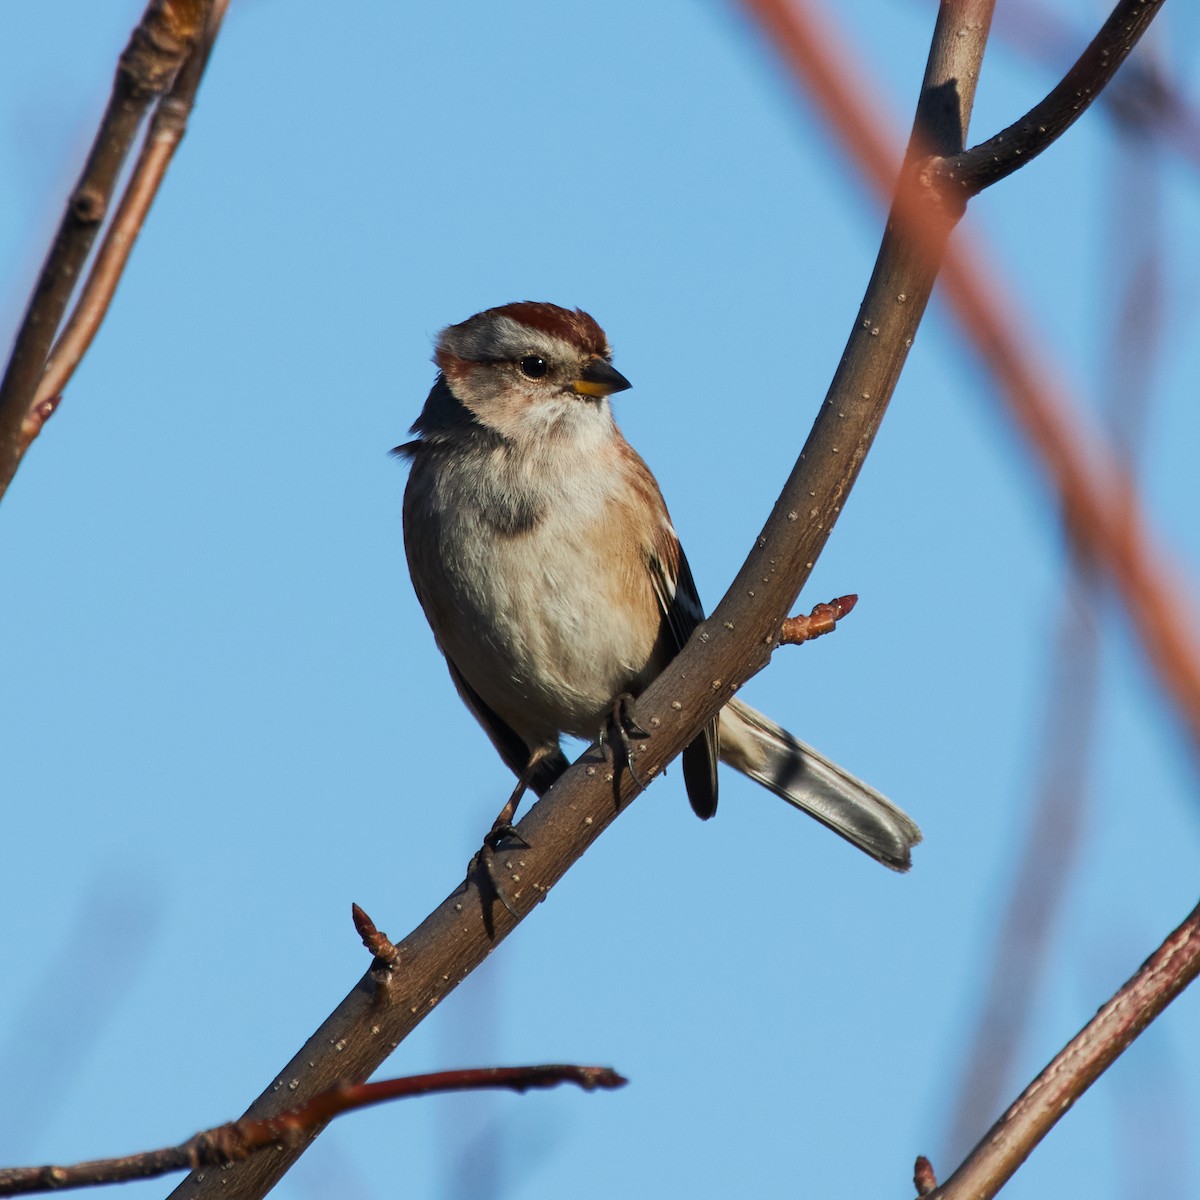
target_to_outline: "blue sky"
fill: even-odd
[[[584,306],[605,326],[632,390],[616,398],[617,419],[658,475],[705,600],[716,603],[770,509],[839,358],[879,242],[880,214],[736,8],[721,4],[417,6],[234,0],[194,117],[99,339],[0,509],[1,678],[0,1162],[67,1161],[169,1143],[242,1112],[367,966],[348,919],[353,900],[398,938],[455,887],[511,780],[455,694],[407,582],[399,526],[405,468],[391,458],[432,384],[431,339],[441,326],[511,299]],[[416,1100],[347,1119],[329,1130],[275,1194],[297,1197],[414,1197],[904,1195],[917,1152],[950,1171],[943,1146],[1012,864],[1022,843],[1045,722],[1048,667],[1065,567],[1055,505],[956,328],[935,301],[872,454],[803,601],[857,591],[861,604],[833,638],[780,653],[745,696],[894,797],[925,829],[911,876],[896,878],[747,782],[726,775],[718,819],[695,822],[675,770],[626,813],[521,929],[391,1059],[389,1075],[477,1063],[608,1062],[634,1081],[621,1092]],[[1157,228],[1167,245],[1167,322],[1143,457],[1149,514],[1193,584],[1197,567],[1195,373],[1200,207],[1195,169],[1155,156],[1158,214],[1140,195],[1106,116],[1094,111],[1047,155],[979,200],[971,212],[1077,392],[1096,405],[1107,378],[1124,238]],[[1105,612],[1104,688],[1085,827],[1017,1073],[1027,1081],[1193,905],[1200,846],[1195,761],[1112,605]],[[97,119],[140,0],[0,8],[0,326],[13,329]],[[1185,1143],[1200,1118],[1200,997],[1186,994],[1036,1152],[1005,1195],[1127,1197],[1135,1163],[1167,1161],[1155,1195],[1195,1195],[1200,1168]],[[903,131],[923,72],[933,9],[914,0],[848,0],[836,13]],[[973,129],[985,137],[1038,99],[1053,80],[997,41],[986,60]],[[1154,42],[1179,79],[1194,79],[1200,22],[1170,5]],[[1055,4],[1084,30],[1099,19],[1089,4]]]

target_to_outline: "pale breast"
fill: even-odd
[[[659,640],[661,617],[646,567],[647,549],[629,514],[629,493],[608,455],[579,456],[572,471],[555,473],[546,463],[507,458],[503,448],[486,451],[494,458],[486,465],[465,455],[431,455],[415,464],[405,503],[406,540],[413,579],[441,648],[484,701],[531,744],[559,731],[590,738],[600,729],[615,695],[644,685]],[[432,536],[412,538],[409,527],[418,520]]]

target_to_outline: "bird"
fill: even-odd
[[[655,477],[615,424],[610,397],[633,386],[614,366],[606,333],[588,313],[544,302],[519,301],[488,309],[440,331],[433,358],[439,372],[407,442],[394,451],[411,464],[403,502],[403,540],[413,587],[460,696],[518,782],[492,830],[495,839],[507,834],[524,791],[543,795],[569,766],[559,740],[564,734],[590,741],[609,728],[623,741],[640,734],[626,708],[681,649],[705,616],[693,577]],[[704,820],[716,814],[718,760],[756,781],[892,870],[906,871],[922,834],[916,824],[891,801],[742,701],[733,697],[682,753],[682,773],[691,808]]]

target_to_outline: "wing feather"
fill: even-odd
[[[460,697],[484,730],[507,766],[520,778],[530,766],[531,751],[522,738],[484,702],[447,656],[446,661],[449,672]],[[527,784],[538,797],[545,793],[570,764],[559,750],[537,762]]]
[[[664,615],[672,659],[679,653],[704,617],[703,609],[689,564],[673,529],[664,522],[665,531],[669,536],[662,541],[660,550],[651,556],[650,567],[655,592]],[[693,810],[702,819],[710,819],[716,813],[718,796],[717,768],[718,756],[718,724],[715,718],[683,752],[682,767],[686,790]]]

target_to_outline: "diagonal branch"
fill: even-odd
[[[1148,960],[1044,1070],[988,1132],[954,1174],[929,1195],[935,1200],[984,1200],[996,1194],[1046,1134],[1087,1089],[1200,972],[1200,905],[1174,930]]]
[[[1161,53],[1150,54],[1147,49],[1135,60],[1129,60],[1120,74],[1104,92],[1102,102],[1120,129],[1134,131],[1179,157],[1194,169],[1200,166],[1200,108],[1189,98],[1179,77],[1168,69]],[[1058,76],[1080,39],[1073,24],[1045,0],[1008,0],[998,17],[996,33],[1033,62],[1049,69],[1052,76]]]
[[[930,294],[937,271],[937,241],[943,245],[954,220],[932,204],[937,235],[916,246],[899,221],[890,221],[870,284],[839,369],[798,462],[744,567],[712,617],[695,633],[681,654],[638,700],[637,723],[654,732],[639,758],[639,769],[653,776],[683,749],[744,682],[768,661],[786,617],[832,528],[881,421]],[[491,935],[475,880],[468,880],[397,947],[391,965],[377,958],[366,975],[280,1074],[297,1095],[310,1095],[340,1078],[365,1079],[433,1007],[447,995],[545,895],[632,798],[635,789],[626,771],[614,778],[592,749],[530,811],[517,828],[525,847],[496,853],[493,868],[514,911],[495,907]],[[941,8],[922,92],[923,145],[950,154],[961,147],[974,97],[972,85],[955,82],[976,80],[992,6],[991,0],[948,0]],[[302,1144],[199,1178],[193,1173],[172,1195],[240,1200],[264,1195],[303,1152]],[[262,1118],[280,1110],[280,1095],[269,1085],[248,1113]]]

